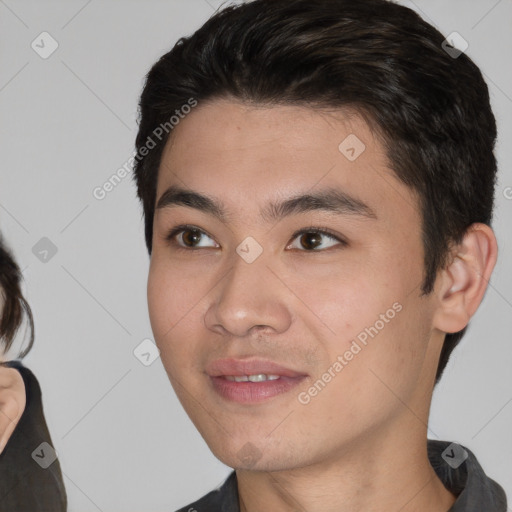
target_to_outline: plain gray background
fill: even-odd
[[[145,74],[156,59],[169,50],[179,37],[194,32],[222,2],[211,0],[81,1],[0,0],[0,39],[2,58],[0,69],[0,227],[24,271],[26,293],[35,315],[36,344],[25,361],[41,382],[46,416],[64,474],[71,512],[129,512],[172,511],[196,499],[220,484],[231,470],[216,460],[180,407],[159,359],[146,368],[132,352],[145,338],[152,338],[146,303],[146,280],[149,260],[144,245],[141,211],[130,175],[100,201],[92,193],[132,156],[136,131],[137,103]],[[512,218],[512,71],[510,67],[512,0],[436,1],[402,2],[415,9],[447,35],[456,30],[470,43],[467,52],[485,72],[499,129],[497,155],[500,169],[494,226],[500,247],[499,261],[483,303],[451,361],[433,400],[429,437],[458,442],[474,451],[489,476],[497,480],[512,498],[512,382],[511,369],[512,287],[510,222]],[[48,32],[59,46],[53,54],[44,60],[30,45],[43,32]],[[47,237],[58,251],[41,262],[32,249],[48,249]]]

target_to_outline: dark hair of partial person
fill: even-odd
[[[151,253],[157,179],[162,152],[169,135],[164,135],[150,151],[142,151],[154,129],[164,123],[192,97],[200,103],[208,100],[228,99],[261,106],[292,105],[331,110],[339,109],[360,114],[383,143],[390,166],[399,179],[417,193],[422,217],[422,236],[424,251],[424,280],[420,289],[424,295],[432,291],[438,270],[446,266],[452,245],[459,243],[472,223],[491,224],[497,168],[493,152],[496,136],[496,122],[490,107],[488,88],[479,69],[465,53],[453,59],[443,48],[444,36],[412,10],[384,0],[255,0],[238,5],[230,5],[217,12],[191,36],[180,38],[171,50],[160,58],[148,72],[140,99],[134,177],[143,207],[147,250]],[[436,375],[437,384],[453,350],[464,334],[464,330],[446,335]]]
[[[3,297],[3,304],[0,308],[0,350],[5,353],[9,350],[16,337],[19,330],[26,321],[28,332],[28,340],[26,346],[18,356],[21,359],[27,355],[33,345],[34,339],[34,325],[31,309],[24,297],[21,290],[21,272],[11,253],[4,243],[2,236],[0,234],[0,292]]]

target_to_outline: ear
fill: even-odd
[[[469,227],[461,243],[452,249],[451,261],[446,268],[440,271],[436,284],[435,291],[438,300],[437,308],[434,315],[434,327],[445,333],[454,333],[463,329],[468,323],[471,316],[475,313],[483,298],[497,258],[497,242],[493,230],[487,225],[480,223],[475,223]]]
[[[26,405],[26,393],[23,378],[17,369],[0,365],[0,453],[2,453],[6,445],[22,415]]]

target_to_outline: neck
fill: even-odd
[[[310,512],[357,512],[399,510],[403,512],[447,512],[456,499],[444,486],[437,476],[428,459],[425,427],[409,412],[411,419],[405,430],[392,426],[380,435],[351,444],[350,450],[333,454],[332,458],[304,467],[281,471],[262,471],[236,470],[241,512],[265,512],[269,510],[288,512],[303,510]]]

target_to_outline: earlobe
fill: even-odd
[[[0,454],[2,453],[7,443],[14,431],[25,409],[26,403],[26,396],[25,385],[22,377],[18,370],[0,365]]]
[[[474,223],[467,231],[461,243],[452,249],[452,260],[439,274],[436,284],[436,292],[438,296],[438,306],[434,316],[434,327],[445,333],[453,333],[462,330],[468,323],[471,317],[475,313],[483,298],[497,258],[497,242],[493,231],[489,226],[479,223]]]

